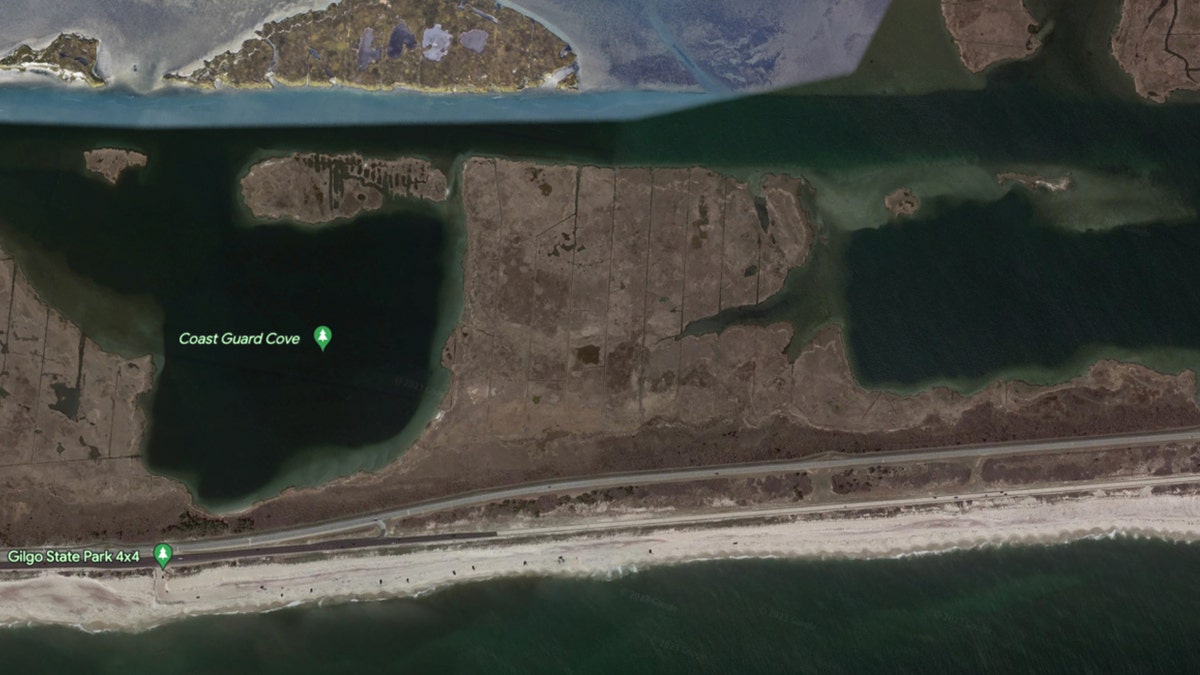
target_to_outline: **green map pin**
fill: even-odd
[[[332,330],[326,326],[318,326],[314,332],[314,339],[317,343],[322,351],[323,352],[331,340],[332,338]]]
[[[154,558],[163,570],[165,570],[165,568],[170,561],[173,555],[173,549],[168,543],[160,543],[154,547]]]

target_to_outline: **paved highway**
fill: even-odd
[[[501,541],[517,538],[578,535],[606,530],[620,530],[694,526],[727,522],[802,515],[857,512],[884,509],[904,508],[1021,497],[1042,497],[1089,493],[1099,491],[1124,490],[1194,484],[1200,483],[1200,473],[1159,477],[1141,477],[1080,482],[1064,485],[994,490],[953,495],[905,497],[838,503],[808,504],[752,508],[710,513],[695,513],[680,515],[668,515],[658,514],[642,518],[555,526],[524,527],[510,531],[488,533],[489,539]]]
[[[323,523],[243,536],[225,537],[174,544],[177,554],[206,553],[284,544],[359,530],[388,521],[511,499],[630,486],[692,481],[713,478],[741,478],[795,472],[923,462],[971,459],[984,457],[1015,456],[1149,446],[1180,442],[1200,442],[1200,427],[1157,432],[937,448],[857,455],[835,453],[814,457],[782,461],[609,474],[523,484],[465,494]]]
[[[1183,442],[1200,442],[1200,428],[1145,433],[950,447],[853,455],[834,453],[794,460],[610,474],[515,485],[459,495],[318,524],[253,534],[192,541],[172,542],[175,553],[174,564],[306,552],[325,552],[361,547],[429,544],[468,539],[539,535],[562,535],[599,529],[696,524],[776,516],[914,506],[1001,497],[1036,496],[1200,482],[1200,475],[1150,477],[1077,483],[1050,487],[1032,487],[945,496],[919,496],[862,502],[814,504],[646,519],[645,523],[634,521],[577,524],[568,527],[524,529],[511,533],[488,532],[388,538],[384,522],[510,499],[631,486],[721,478],[742,478],[794,472],[884,465],[1140,447]],[[121,547],[98,545],[90,549],[119,548],[142,550],[143,563],[128,566],[151,566],[150,545]],[[363,536],[363,529],[378,528],[380,537]],[[0,569],[20,569],[0,559]]]

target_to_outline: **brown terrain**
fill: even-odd
[[[296,153],[290,156],[264,160],[253,165],[241,181],[243,201],[255,217],[274,220],[286,219],[309,224],[323,223],[339,218],[351,218],[363,211],[371,211],[381,207],[385,199],[409,197],[442,202],[448,195],[447,182],[444,174],[424,160],[407,158],[396,160],[366,159],[358,155],[328,155]]]
[[[1070,188],[1072,181],[1070,176],[1066,175],[1055,178],[1012,172],[1004,172],[996,175],[996,182],[1001,185],[1012,182],[1022,185],[1031,191],[1039,189],[1053,192],[1062,192]]]
[[[468,3],[433,0],[340,0],[325,7],[264,24],[236,50],[217,54],[189,74],[168,73],[164,79],[206,87],[328,86],[334,84],[375,90],[400,87],[425,91],[464,92],[513,91],[546,85],[558,89],[576,89],[578,85],[575,54],[565,42],[536,21],[511,8],[494,3],[477,8]]]
[[[894,217],[905,216],[910,216],[916,213],[919,209],[921,204],[920,200],[910,188],[900,188],[885,196],[884,203],[885,207]]]
[[[445,346],[442,362],[454,375],[440,414],[409,452],[380,472],[350,476],[317,489],[290,490],[235,517],[221,518],[190,511],[180,489],[148,475],[133,456],[121,478],[94,475],[106,460],[80,460],[87,472],[67,473],[56,464],[27,469],[23,484],[9,480],[0,503],[0,539],[17,542],[116,536],[132,540],[153,539],[160,531],[182,536],[310,522],[483,488],[562,476],[803,457],[834,451],[852,453],[1200,425],[1194,374],[1165,375],[1140,366],[1103,361],[1069,382],[1044,388],[1002,380],[969,397],[940,387],[908,396],[861,389],[852,377],[839,327],[827,326],[790,363],[784,351],[793,337],[791,325],[733,326],[719,334],[679,337],[688,323],[731,307],[758,303],[781,288],[788,269],[804,262],[818,233],[804,206],[811,189],[802,178],[770,175],[751,185],[703,168],[594,168],[475,158],[465,161],[461,183],[468,241],[464,261],[464,305],[459,325]],[[708,483],[678,504],[844,498],[918,490],[952,490],[984,480],[975,462],[945,464]],[[683,490],[677,485],[545,498],[534,504],[481,507],[481,512],[551,510],[619,502],[634,508],[665,505]],[[1075,475],[1078,458],[1041,457],[991,469],[987,479],[1001,481],[995,471],[1033,471],[1048,481]],[[1184,455],[1141,456],[1149,472],[1186,463]],[[24,408],[6,406],[4,428],[15,427]],[[63,519],[85,503],[89,519]],[[287,185],[306,193],[313,185],[301,180]]]
[[[54,523],[68,523],[106,538],[145,537],[162,524],[146,527],[146,512],[163,508],[174,519],[187,505],[187,492],[170,481],[148,475],[139,455],[146,422],[141,399],[151,388],[154,366],[149,356],[130,361],[104,351],[58,313],[46,306],[8,254],[0,253],[0,439],[0,540],[36,533],[44,537],[54,532]]]
[[[719,335],[678,338],[686,323],[729,307],[755,303],[781,288],[787,268],[803,262],[815,233],[802,204],[807,186],[802,179],[776,176],[751,186],[705,169],[615,169],[548,165],[477,158],[464,164],[462,186],[468,233],[463,315],[443,355],[454,377],[441,417],[401,459],[379,473],[340,480],[319,491],[294,491],[258,506],[251,514],[259,524],[299,522],[492,485],[588,473],[800,457],[831,451],[857,452],[1200,424],[1193,374],[1163,375],[1137,365],[1101,362],[1075,380],[1048,388],[999,381],[971,397],[940,388],[909,396],[863,390],[853,380],[838,327],[824,328],[791,364],[783,353],[793,334],[789,325],[731,327]]]
[[[103,86],[106,82],[96,71],[97,57],[100,43],[98,39],[74,33],[63,33],[56,37],[43,49],[35,49],[26,44],[21,44],[0,59],[0,70],[24,71],[54,75],[65,81],[82,81],[93,87]]]
[[[102,148],[84,152],[86,169],[100,175],[109,183],[115,185],[122,173],[128,169],[147,166],[148,156],[137,151],[115,148]]]
[[[1120,23],[1112,39],[1112,51],[1121,68],[1132,77],[1138,94],[1157,102],[1165,102],[1172,92],[1183,90],[1200,90],[1200,81],[1196,78],[1200,70],[1200,4],[1191,1],[1171,0],[1124,0]]]
[[[986,493],[999,497],[1012,487],[1069,486],[1073,483],[1123,477],[1193,475],[1200,471],[1200,446],[1193,444],[1169,444],[1161,446],[990,459],[957,460],[902,465],[890,464],[851,469],[785,473],[748,478],[713,479],[652,485],[632,485],[623,487],[499,501],[475,507],[449,510],[418,518],[402,519],[391,524],[392,534],[418,534],[432,530],[470,532],[489,527],[510,530],[535,525],[570,525],[585,516],[615,524],[627,519],[721,512],[753,514],[745,509],[772,508],[803,505],[835,507],[808,517],[838,517],[836,506],[875,499],[940,496],[952,501],[959,496]]]
[[[1037,51],[1041,41],[1035,36],[1038,27],[1021,0],[942,0],[941,7],[946,26],[959,50],[963,64],[972,72],[978,73],[998,62],[1028,57]]]

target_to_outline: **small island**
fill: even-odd
[[[118,148],[100,148],[84,152],[85,165],[88,170],[103,177],[110,185],[115,185],[120,177],[127,169],[145,167],[148,161],[148,156],[136,151]]]
[[[1065,175],[1053,178],[1016,172],[1004,172],[996,175],[996,182],[1001,185],[1012,182],[1019,184],[1030,190],[1040,189],[1052,192],[1063,192],[1070,188],[1072,181],[1070,175]]]
[[[288,219],[307,224],[325,223],[381,208],[385,198],[411,198],[443,202],[449,194],[445,175],[425,160],[410,158],[392,160],[365,158],[357,154],[331,155],[311,153],[296,153],[289,156],[263,160],[253,165],[241,181],[244,204],[256,218],[271,220]]]
[[[914,215],[919,210],[921,203],[919,199],[910,188],[904,187],[896,190],[885,196],[884,203],[885,208],[895,217]]]
[[[74,33],[63,33],[54,39],[49,45],[42,49],[35,49],[26,44],[21,44],[0,60],[0,70],[35,73],[53,75],[66,82],[82,82],[94,87],[104,86],[105,81],[96,71],[97,56],[99,47],[98,39]]]
[[[455,3],[444,0],[343,0],[328,7],[265,24],[235,52],[227,51],[214,57],[189,74],[167,74],[167,80],[205,87],[225,86],[252,88],[344,85],[367,89],[401,88],[443,92],[482,92],[515,91],[534,87],[577,88],[575,54],[567,43],[537,22],[507,7],[488,7],[487,12],[468,3]]]

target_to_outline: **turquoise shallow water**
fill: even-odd
[[[1190,672],[1200,656],[1195,634],[1200,628],[1200,584],[1195,583],[1200,546],[1119,538],[1048,547],[997,548],[876,561],[809,561],[749,560],[699,563],[651,570],[611,580],[518,579],[456,587],[418,599],[282,611],[265,615],[198,618],[141,633],[92,635],[65,628],[25,628],[0,631],[0,650],[8,673],[334,673],[535,672],[606,673],[829,673]]]
[[[635,119],[721,100],[720,96],[703,93],[652,92],[607,92],[563,95],[557,92],[529,92],[513,95],[475,95],[433,96],[401,92],[384,95],[352,89],[333,89],[211,92],[203,91],[169,91],[148,95],[118,90],[100,92],[47,86],[11,87],[0,89],[0,122],[11,124],[36,124],[131,128],[298,127],[427,123],[549,122]]]

